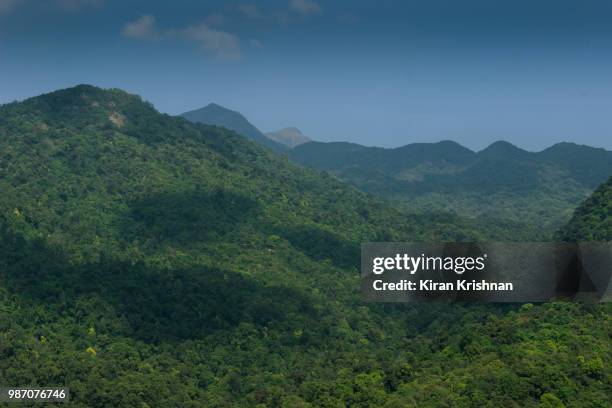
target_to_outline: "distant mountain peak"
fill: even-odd
[[[511,143],[506,141],[501,140],[492,143],[487,147],[479,152],[478,151],[478,155],[483,157],[490,156],[518,156],[522,156],[531,154],[531,153],[516,146]]]
[[[390,150],[398,152],[419,151],[436,154],[437,155],[442,154],[461,155],[465,157],[472,157],[475,153],[469,149],[454,141],[448,140],[443,140],[438,142],[425,142],[413,143],[388,150]]]
[[[277,142],[292,148],[301,144],[308,143],[306,142],[312,141],[302,133],[298,128],[294,127],[287,127],[273,132],[269,132],[264,134],[269,138]]]
[[[252,126],[248,121],[242,114],[238,112],[222,106],[216,103],[209,103],[209,104],[201,108],[191,111],[184,113],[180,115],[189,119],[188,117],[196,117],[207,120],[212,121],[220,122],[219,118],[215,116],[221,114],[228,117],[232,117],[234,120],[238,120],[246,122]],[[193,121],[204,123],[200,120],[195,120]],[[205,123],[207,124],[216,124],[214,123]]]
[[[607,150],[599,147],[594,147],[582,144],[579,144],[571,142],[559,142],[543,150],[541,153],[562,152],[569,152],[573,153],[581,151],[584,152],[590,152],[597,151],[604,152]]]
[[[277,152],[281,152],[286,151],[286,147],[279,143],[266,137],[263,133],[248,121],[241,113],[224,107],[215,103],[211,103],[202,108],[186,112],[179,115],[192,122],[201,123],[209,125],[221,126],[231,130],[242,136],[250,139]]]
[[[217,110],[238,115],[246,120],[242,114],[237,111],[230,109],[216,103],[212,102],[200,109],[199,109],[195,111],[210,110]]]
[[[507,141],[503,140],[499,140],[490,144],[485,150],[488,149],[503,149],[522,150],[520,148]]]

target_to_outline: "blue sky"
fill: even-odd
[[[529,150],[539,150],[562,140],[612,149],[612,2],[605,0],[525,0],[329,1],[307,0],[259,1],[230,1],[0,0],[0,104],[80,83],[122,88],[141,95],[165,113],[176,114],[215,102],[241,112],[263,132],[294,125],[316,141],[346,141],[390,147],[416,142],[452,139],[477,151],[496,140],[504,139]]]

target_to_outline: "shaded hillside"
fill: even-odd
[[[279,143],[267,137],[247,120],[241,113],[226,108],[214,103],[212,103],[202,108],[181,114],[181,116],[192,122],[224,127],[252,140],[277,152],[283,152],[287,149],[284,144]]]
[[[83,85],[0,107],[0,324],[3,335],[0,350],[0,382],[8,384],[69,384],[75,405],[106,406],[214,406],[223,400],[248,406],[285,397],[275,387],[279,374],[288,397],[309,393],[299,389],[332,380],[338,373],[332,361],[358,350],[356,342],[343,340],[358,326],[363,326],[362,340],[383,331],[378,308],[362,308],[357,297],[359,246],[363,240],[474,239],[481,235],[474,228],[449,215],[432,219],[406,216],[330,177],[302,169],[222,128],[192,124],[184,119],[162,115],[139,98],[119,90],[105,90]],[[279,363],[294,360],[292,369]]]
[[[71,400],[66,407],[254,407],[271,407],[536,406],[540,404],[604,406],[610,386],[609,314],[601,308],[574,304],[523,306],[419,304],[401,305],[365,304],[359,299],[359,244],[364,241],[475,240],[488,238],[466,221],[446,214],[406,215],[317,171],[305,170],[225,129],[188,123],[185,119],[159,114],[150,105],[122,91],[80,86],[0,107],[0,295],[0,383],[23,386],[34,384],[70,386]]]
[[[569,223],[560,230],[557,235],[561,239],[573,241],[612,241],[612,176],[607,181],[597,188],[593,194],[582,205],[576,209],[572,218]]]
[[[306,166],[328,171],[340,179],[348,182],[362,190],[397,201],[414,210],[452,211],[471,218],[483,217],[501,219],[533,225],[550,234],[569,219],[574,208],[600,183],[612,173],[612,151],[567,143],[562,143],[538,153],[527,152],[506,142],[496,142],[477,154],[453,142],[430,143],[417,143],[394,149],[385,149],[346,143],[309,143],[298,146],[288,153],[291,159]]]

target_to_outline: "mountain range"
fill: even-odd
[[[415,210],[438,210],[451,211],[470,218],[491,217],[529,223],[551,233],[569,219],[574,208],[612,173],[612,151],[569,143],[560,143],[536,153],[525,151],[505,141],[495,142],[482,151],[474,152],[454,142],[443,141],[436,143],[416,143],[393,149],[363,146],[351,143],[331,143],[311,142],[296,147],[287,153],[292,160],[305,166],[324,170],[364,191],[393,200]]]
[[[225,127],[281,154],[285,155],[298,164],[325,171],[363,191],[397,202],[413,211],[432,211],[453,212],[472,219],[494,219],[515,224],[524,224],[520,229],[531,227],[545,234],[551,234],[569,219],[574,208],[600,183],[612,172],[612,153],[605,150],[569,143],[559,143],[540,152],[528,152],[504,141],[495,142],[478,153],[451,141],[432,143],[415,143],[392,149],[365,146],[344,142],[323,143],[310,141],[296,128],[287,128],[264,134],[256,128],[241,114],[212,103],[204,108],[183,114],[188,120]]]
[[[414,214],[342,182],[324,172],[299,166],[223,127],[205,125],[160,113],[139,97],[119,90],[80,85],[0,107],[0,384],[64,385],[70,388],[70,406],[107,407],[374,407],[501,406],[516,407],[607,406],[611,382],[610,305],[555,302],[544,304],[365,304],[359,297],[359,247],[363,241],[474,241],[499,238],[508,224],[490,219],[484,224],[443,212]],[[576,239],[609,239],[610,198],[605,184],[575,212],[570,231]],[[482,160],[448,142],[437,147],[445,156],[442,175],[449,173],[446,160],[463,172]],[[576,179],[593,177],[593,167],[575,164]],[[530,163],[519,150],[517,159],[520,167]],[[533,239],[532,230],[527,230],[515,239]],[[501,145],[488,152],[494,156],[509,146]]]

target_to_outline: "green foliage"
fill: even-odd
[[[576,210],[572,218],[568,224],[557,233],[559,239],[574,241],[608,241],[612,240],[612,176],[594,192],[588,200]]]
[[[302,169],[225,129],[198,125],[157,113],[151,106],[121,91],[82,86],[0,107],[0,283],[0,383],[8,385],[69,385],[73,407],[255,407],[372,407],[603,406],[608,402],[611,383],[610,307],[564,303],[528,306],[460,304],[389,305],[361,303],[358,294],[358,250],[360,242],[382,240],[487,240],[505,232],[503,223],[487,229],[443,212],[425,216],[406,214],[318,172]]]
[[[590,194],[594,188],[612,174],[612,151],[567,143],[560,143],[538,153],[530,153],[505,142],[496,142],[477,154],[453,142],[445,141],[437,143],[414,143],[393,150],[346,143],[306,143],[287,152],[291,159],[306,166],[324,170],[364,191],[396,201],[413,212],[428,213],[433,210],[454,213],[474,220],[478,224],[500,226],[507,233],[500,237],[505,240],[521,240],[528,234],[530,240],[549,239],[556,230],[568,221],[574,208]]]

